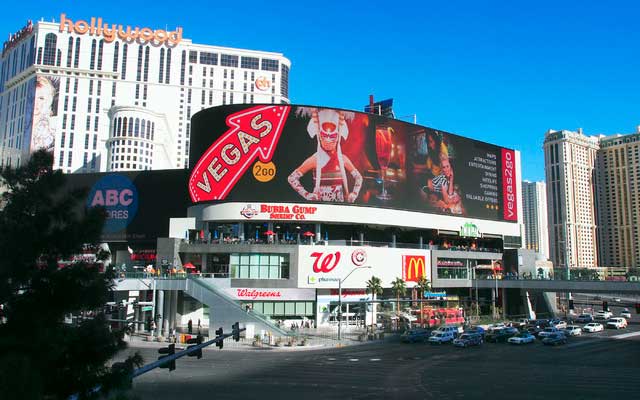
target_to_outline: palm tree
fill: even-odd
[[[419,301],[420,307],[420,316],[421,326],[424,327],[423,314],[423,307],[422,300],[424,297],[424,293],[431,290],[431,282],[423,275],[416,283],[416,287],[419,291],[420,293],[419,297],[420,303]]]
[[[366,282],[367,287],[366,288],[366,292],[372,294],[372,323],[371,327],[373,332],[374,320],[374,315],[375,305],[376,295],[380,295],[384,292],[381,283],[381,279],[372,275],[371,279]]]
[[[399,299],[401,295],[403,296],[405,295],[407,290],[405,281],[402,279],[398,277],[397,279],[392,282],[392,290],[395,294],[397,299],[396,309],[396,313],[399,319],[400,313],[400,308]]]

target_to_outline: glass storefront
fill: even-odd
[[[305,317],[310,319],[314,317],[315,302],[311,301],[283,301],[279,302],[259,301],[250,302],[244,301],[241,303],[243,308],[249,307],[258,312],[275,319],[292,319]]]
[[[230,277],[233,279],[289,279],[289,254],[234,253],[229,256]]]
[[[468,279],[468,264],[469,260],[461,259],[439,258],[437,261],[437,277],[440,279]]]

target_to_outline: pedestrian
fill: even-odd
[[[156,323],[154,320],[152,320],[151,325],[151,331],[152,337],[155,333],[156,329],[157,328]]]
[[[192,321],[193,320],[189,319],[188,324],[188,333],[191,334],[192,334]]]
[[[198,319],[198,323],[197,327],[198,333],[199,335],[201,331],[201,321],[202,320]]]

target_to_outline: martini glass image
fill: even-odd
[[[386,173],[390,160],[392,144],[392,138],[393,128],[382,126],[378,126],[376,129],[376,153],[378,162],[380,166],[380,172],[382,184],[382,192],[376,196],[378,199],[385,200],[391,199],[391,195],[387,191],[385,187],[385,181]]]

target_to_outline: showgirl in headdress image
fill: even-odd
[[[355,202],[362,186],[363,178],[350,159],[341,151],[341,140],[347,140],[349,133],[348,123],[355,117],[353,112],[305,107],[300,107],[297,111],[298,116],[310,118],[307,128],[307,132],[311,138],[317,139],[317,151],[308,158],[289,175],[288,181],[292,188],[305,199],[310,201]],[[310,171],[313,175],[314,187],[309,192],[299,180]],[[353,179],[353,188],[349,188],[348,173]]]

